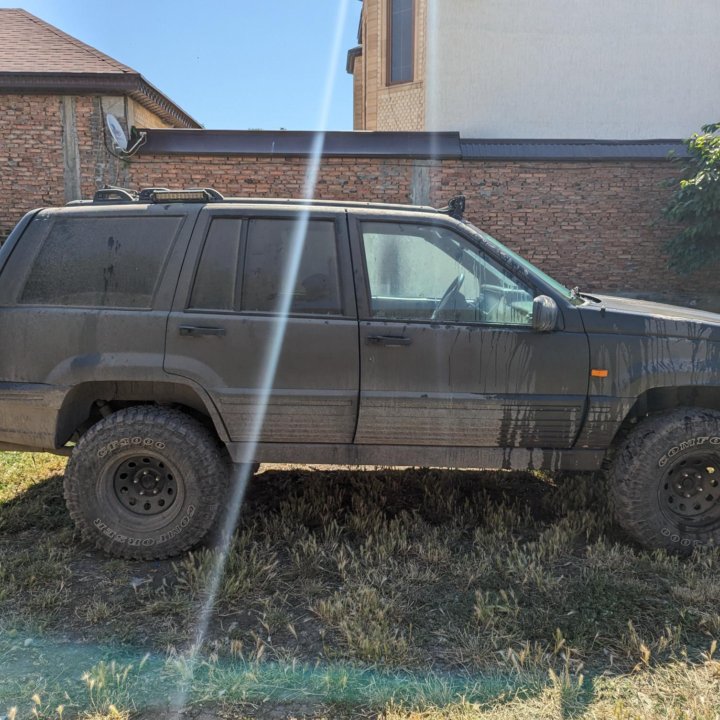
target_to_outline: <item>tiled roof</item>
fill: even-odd
[[[0,72],[37,73],[125,73],[138,74],[134,70],[52,26],[22,9],[0,9]]]
[[[145,80],[140,73],[21,9],[0,9],[0,92],[128,95],[173,126],[183,128],[199,128],[199,124],[171,100]]]

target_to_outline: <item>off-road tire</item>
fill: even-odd
[[[85,539],[112,556],[129,559],[148,560],[162,559],[182,553],[199,543],[218,520],[226,495],[231,469],[230,460],[217,438],[198,421],[180,411],[149,406],[138,406],[119,411],[103,419],[87,431],[74,448],[64,479],[64,495],[71,517]]]
[[[720,412],[695,408],[681,408],[644,420],[627,437],[619,449],[610,471],[610,484],[616,520],[633,538],[646,547],[659,548],[686,554],[699,546],[720,545]]]

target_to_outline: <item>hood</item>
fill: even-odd
[[[583,296],[589,302],[579,308],[587,333],[622,334],[640,336],[676,337],[696,339],[703,339],[720,342],[720,314],[684,307],[647,301],[613,296],[592,294]]]

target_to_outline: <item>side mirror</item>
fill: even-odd
[[[551,332],[556,329],[558,322],[559,310],[556,302],[551,298],[545,295],[541,295],[533,299],[533,305],[532,326],[535,331],[540,332]]]

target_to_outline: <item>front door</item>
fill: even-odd
[[[345,215],[316,212],[310,218],[258,209],[257,213],[221,208],[203,209],[188,255],[167,330],[166,371],[192,379],[207,390],[215,402],[233,442],[294,443],[352,443],[356,423],[359,374],[357,321],[353,289],[344,281],[351,276]]]
[[[356,263],[364,268],[363,278],[357,283],[360,318],[361,395],[356,444],[475,447],[569,448],[581,426],[586,401],[589,369],[588,342],[580,324],[566,323],[567,329],[542,334],[532,330],[532,300],[541,290],[514,276],[480,244],[453,229],[430,222],[387,222],[380,218],[352,222]],[[572,307],[563,309],[569,317],[577,313]]]

